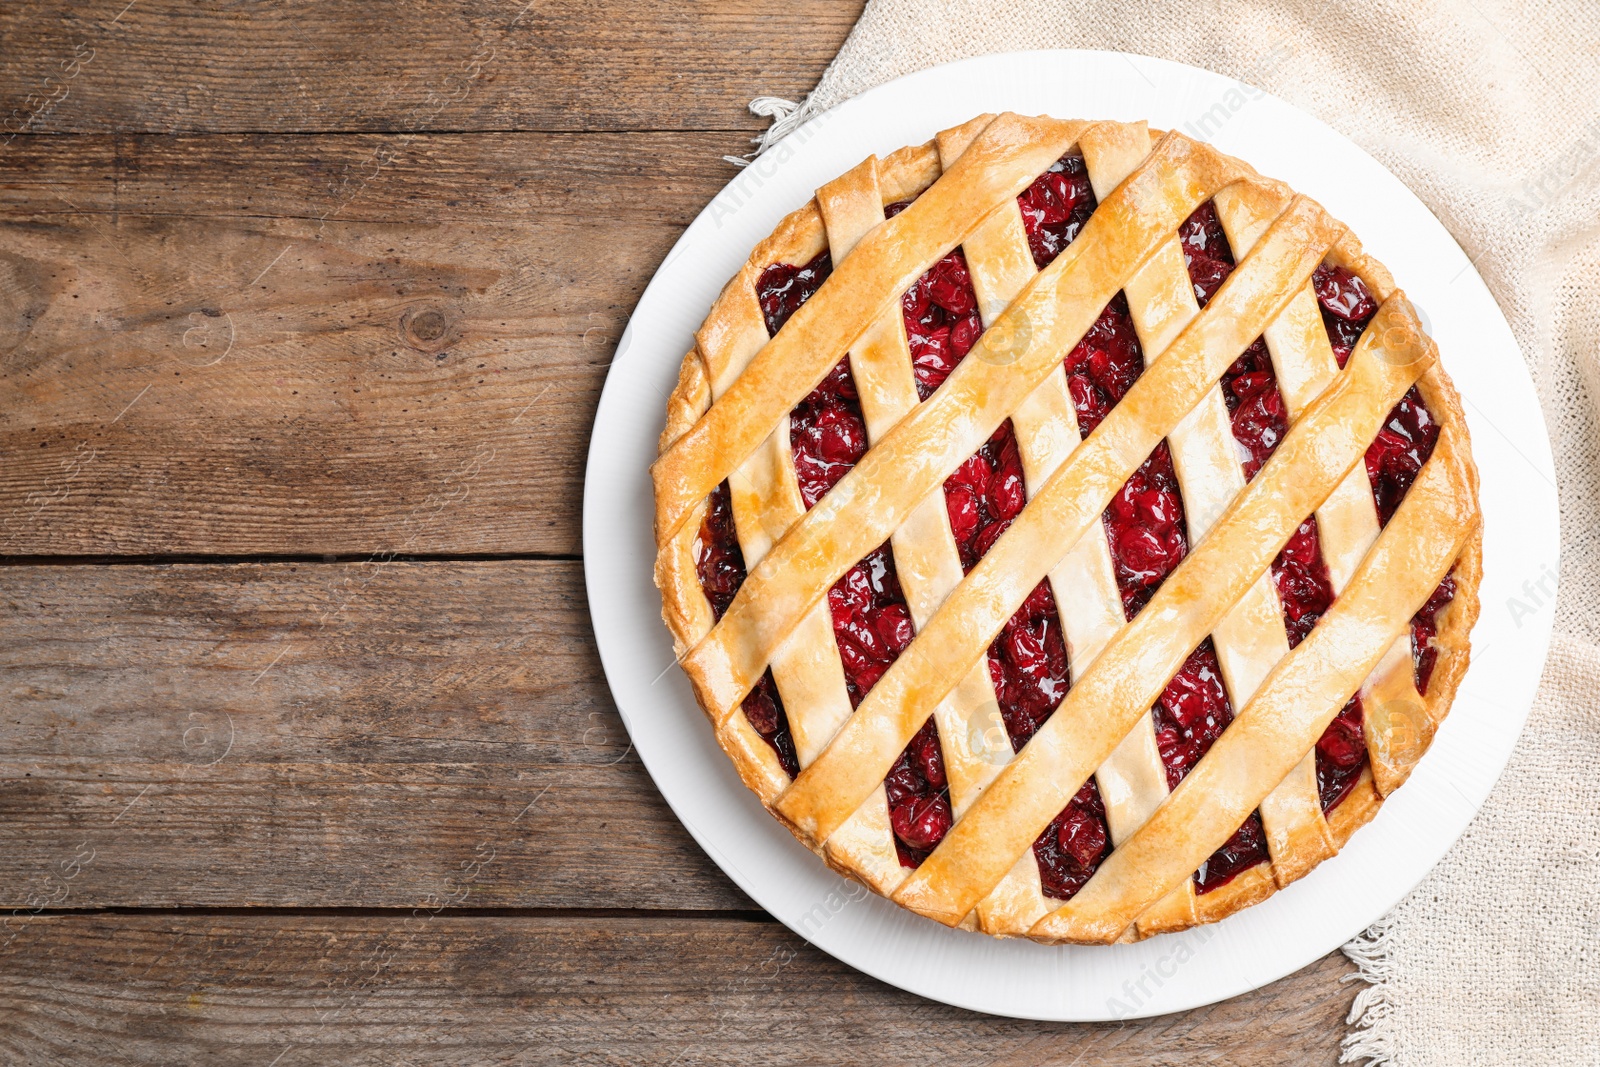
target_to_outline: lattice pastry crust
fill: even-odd
[[[767,809],[831,866],[906,907],[946,924],[1049,942],[1109,943],[1210,922],[1263,899],[1333,855],[1406,777],[1429,745],[1467,666],[1481,564],[1477,479],[1458,397],[1411,305],[1354,237],[1315,203],[1202,143],[1139,125],[1003,115],[986,116],[843,174],[779,224],[719,296],[683,363],[652,472],[656,491],[657,581],[680,660],[723,748]],[[1179,477],[1191,548],[1130,622],[1123,615],[1101,518],[1109,501],[1164,439]],[[985,657],[1010,617],[1047,578],[1070,652],[1071,688],[1019,752],[993,742],[1005,734]],[[853,709],[830,617],[827,592],[852,566],[888,541],[916,635]],[[969,353],[928,399],[919,402],[901,309],[902,294],[955,247],[963,249],[984,329]],[[1009,418],[1026,478],[1027,505],[982,558],[964,574],[941,486]],[[788,415],[847,354],[871,448],[809,511],[797,485]],[[1150,711],[1186,656],[1210,638],[1235,718],[1170,792]],[[1120,291],[1125,296],[1145,359],[1144,373],[1083,439],[1061,362]],[[917,867],[902,863],[892,833],[884,777],[930,716],[935,720],[954,824]],[[1256,338],[1264,336],[1288,418],[1288,434],[1247,482],[1218,380]],[[1031,256],[1016,197],[1068,152],[1079,151],[1099,202],[1079,234],[1041,271]],[[1112,844],[1070,900],[1044,895],[1031,846],[1093,775]],[[1381,526],[1362,457],[1395,406],[1414,385],[1438,426],[1437,444],[1391,518]],[[1300,523],[1315,514],[1336,600],[1292,651],[1269,569]],[[696,543],[710,496],[726,481],[747,576],[718,621],[696,571]],[[1354,788],[1326,814],[1319,802],[1315,745],[1353,694],[1360,694],[1368,762]],[[1323,326],[1311,275],[1324,263],[1358,276],[1380,306],[1341,370]],[[1202,310],[1186,273],[1179,224],[1210,200],[1238,263]],[[805,264],[828,250],[834,265],[829,279],[769,338],[756,283],[771,264]],[[1270,857],[1208,892],[1197,892],[1193,874],[1257,811]],[[801,769],[794,780],[740,706],[771,669]],[[1409,623],[1448,574],[1456,594],[1437,615],[1432,673],[1418,693]]]

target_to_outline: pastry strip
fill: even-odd
[[[1084,124],[1006,114],[989,125],[958,165],[932,186],[906,212],[872,234],[848,263],[840,263],[823,288],[794,313],[779,335],[766,344],[703,416],[651,465],[656,495],[658,537],[669,536],[745,457],[749,456],[777,423],[806,396],[860,336],[930,266],[958,244],[995,206],[1018,194],[1076,140]]]
[[[1087,330],[1110,297],[1191,210],[1218,185],[1227,168],[1191,166],[1194,145],[1168,135],[1141,168],[1096,210],[1080,235],[1047,270],[1037,274],[932,397],[907,416],[789,531],[762,563],[753,568],[721,621],[682,661],[703,704],[718,722],[725,718],[760,677],[777,645],[834,581],[893,532],[911,511],[992,434]],[[846,266],[948,180],[948,174],[903,214],[873,233],[847,262]],[[991,131],[986,130],[949,173],[955,174]],[[797,318],[827,292],[832,279],[795,314]],[[768,346],[740,382],[751,376],[773,348]]]
[[[1107,859],[1081,891],[1032,931],[1045,940],[1114,941],[1141,911],[1182,881],[1224,841],[1279,780],[1303,758],[1450,568],[1476,525],[1465,490],[1468,476],[1458,463],[1429,461],[1343,593],[1307,637],[1273,672],[1225,733],[1139,832]],[[1433,536],[1441,529],[1455,532],[1450,538]]]
[[[951,671],[965,672],[1034,587],[1101,512],[1122,483],[1281,308],[1285,280],[1303,281],[1341,230],[1311,202],[1297,198],[1250,257],[1239,266],[1207,308],[1134,385],[1089,438],[1072,453],[880,681],[827,750],[778,801],[777,809],[805,832],[824,839],[864,796],[863,783],[880,777],[952,683]],[[970,355],[945,386],[972,363]]]
[[[1314,405],[1202,541],[1167,579],[1141,613],[1120,633],[1035,737],[896,894],[895,900],[942,921],[957,922],[993,886],[1150,705],[1185,658],[1266,569],[1297,526],[1358,461],[1389,408],[1435,357],[1431,346],[1392,351],[1363,344],[1341,376]],[[1232,276],[1236,278],[1273,243],[1280,221]],[[1226,283],[1197,322],[1202,323],[1226,295]],[[845,738],[862,719],[865,704],[838,739]],[[821,771],[839,740],[807,773]],[[782,808],[807,775],[777,801]],[[1139,380],[1148,380],[1165,364],[1163,358]]]

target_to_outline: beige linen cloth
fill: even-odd
[[[1428,880],[1383,921],[1346,947],[1367,983],[1356,999],[1342,1060],[1401,1065],[1600,1065],[1600,659],[1600,446],[1594,397],[1600,397],[1600,9],[1595,0],[1466,0],[1438,6],[1369,0],[1118,4],[1111,0],[969,0],[941,5],[913,0],[872,0],[838,55],[802,107],[763,97],[751,109],[777,119],[767,144],[818,112],[878,84],[928,66],[990,52],[1043,48],[1107,48],[1186,62],[1264,89],[1323,119],[1374,155],[1421,197],[1468,252],[1511,323],[1537,386],[1553,441],[1562,507],[1562,562],[1553,647],[1527,728],[1504,776],[1473,825]],[[1519,610],[1552,610],[1535,596]],[[1514,611],[1513,605],[1486,603],[1483,612]]]

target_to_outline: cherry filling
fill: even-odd
[[[1045,895],[1063,900],[1071,898],[1092,876],[1106,852],[1109,836],[1104,807],[1096,782],[1092,777],[1035,841],[1033,848],[1040,874],[1042,891]]]
[[[1246,481],[1253,479],[1288,431],[1287,411],[1278,389],[1268,350],[1263,339],[1258,338],[1227,370],[1222,379],[1223,394],[1230,414],[1232,432]]]
[[[946,502],[951,528],[959,549],[964,571],[970,571],[1021,511],[1025,503],[1025,490],[1020,456],[1010,420],[1006,420],[980,449],[947,478],[944,484]]]
[[[1009,621],[990,648],[988,665],[1001,715],[1014,751],[1019,751],[1059,705],[1069,686],[1067,651],[1054,599],[1047,581],[1039,584]],[[1020,457],[1009,420],[945,482],[946,505],[965,571],[977,563],[1021,511],[1026,499]],[[1073,395],[1086,436],[1143,369],[1142,358],[1124,299],[1117,308],[1108,310],[1068,358],[1067,369],[1075,383]],[[1093,875],[1106,851],[1109,833],[1097,785],[1091,778],[1033,845],[1044,893],[1067,900]],[[1082,156],[1072,152],[1057,161],[1017,198],[1035,266],[1043,270],[1077,236],[1096,206]]]
[[[967,353],[984,330],[963,250],[957,248],[938,261],[904,294],[901,305],[920,399],[927,400]],[[1072,151],[1058,160],[1017,197],[1031,254],[1038,268],[1043,269],[1077,236],[1096,206],[1082,155]],[[886,206],[885,215],[890,219],[909,206],[910,200]]]
[[[1169,789],[1174,789],[1202,758],[1233,720],[1233,710],[1224,686],[1213,644],[1209,638],[1192,652],[1161,694],[1153,710],[1157,747],[1166,770]],[[1228,841],[1201,866],[1195,877],[1198,891],[1204,894],[1225,884],[1237,874],[1269,859],[1260,818],[1254,811]]]
[[[808,510],[823,498],[866,453],[868,446],[867,433],[850,369],[849,357],[845,356],[829,373],[790,413],[790,446],[800,493]]]
[[[1252,479],[1288,432],[1287,413],[1264,340],[1258,337],[1223,375],[1222,386],[1245,479]],[[1321,552],[1315,516],[1305,519],[1272,564],[1272,575],[1283,609],[1288,640],[1291,648],[1303,641],[1335,597]],[[1368,757],[1361,733],[1361,709],[1358,697],[1352,700],[1318,742],[1317,773],[1323,811],[1328,811],[1350,791]],[[1187,220],[1180,234],[1197,299],[1203,307],[1232,270],[1235,261],[1212,204],[1206,203]],[[1201,893],[1206,892],[1267,857],[1259,815],[1254,813],[1197,875]],[[1375,309],[1359,280],[1347,272],[1336,276],[1331,268],[1319,268],[1314,286],[1323,307],[1324,320],[1341,324],[1329,327],[1330,338],[1349,324],[1343,316],[1360,315],[1369,318]],[[1343,347],[1341,367],[1360,332],[1356,327],[1353,338],[1340,331],[1334,345]]]
[[[1130,620],[1145,606],[1168,574],[1177,567],[1187,552],[1185,515],[1168,445],[1163,440],[1114,496],[1105,515],[1110,550],[1126,617]]]
[[[919,866],[935,848],[952,826],[953,818],[937,728],[934,720],[930,718],[913,738],[894,765],[885,780],[891,823],[898,859],[902,866],[912,868]]]
[[[1142,373],[1144,366],[1142,351],[1124,294],[1119,292],[1110,302],[1077,345],[1065,357],[1063,364],[1082,436],[1087,438]]]
[[[977,299],[963,251],[958,247],[938,261],[913,284],[902,297],[902,311],[919,399],[926,400],[949,375],[977,341],[984,328],[977,307]],[[910,203],[906,202],[887,207],[886,214],[891,217]]]
[[[709,497],[705,516],[693,548],[693,556],[699,581],[712,609],[714,620],[720,620],[735,596],[746,575],[746,570],[732,515],[730,484],[725,480]]]
[[[764,270],[757,283],[757,294],[769,335],[775,335],[801,305],[819,289],[831,272],[832,266],[830,252],[825,250],[804,265],[774,264]]]
[[[1413,655],[1416,684],[1419,692],[1425,694],[1436,662],[1438,650],[1435,641],[1437,630],[1437,615],[1454,597],[1456,589],[1453,577],[1447,575],[1412,620],[1411,627]]]
[[[1161,694],[1154,709],[1157,746],[1166,769],[1168,787],[1173,790],[1202,758],[1234,717],[1224,688],[1214,648],[1209,638],[1192,652]]]
[[[1200,204],[1179,228],[1179,238],[1196,300],[1203,309],[1235,267],[1235,260],[1212,201]]]
[[[1363,707],[1360,695],[1351,698],[1325,731],[1316,746],[1316,774],[1321,808],[1326,815],[1350,794],[1369,758],[1363,732]]]
[[[1061,702],[1068,688],[1067,654],[1056,606],[1047,582],[1042,580],[1011,618],[990,647],[988,665],[1000,709],[1014,750],[1019,750]],[[978,452],[962,464],[944,483],[947,511],[965,571],[970,571],[1011,523],[1026,502],[1020,456],[1009,419]]]
[[[726,612],[747,574],[733,519],[729,483],[724,481],[711,496],[693,551],[697,574],[716,621]],[[776,334],[785,322],[820,286],[832,269],[827,250],[803,266],[775,264],[764,270],[757,284],[757,295],[769,334]],[[752,727],[774,750],[784,771],[794,778],[799,772],[798,758],[782,701],[770,668],[741,704]],[[838,481],[830,466],[812,476],[812,482],[831,477]],[[829,438],[828,455],[836,455],[839,449],[834,438]],[[863,426],[858,437],[864,450],[865,434]],[[848,367],[842,363],[844,381],[848,382]],[[802,476],[802,493],[806,492],[807,479]]]
[[[1084,158],[1075,151],[1067,154],[1053,164],[1017,197],[1030,250],[1038,269],[1044,269],[1081,231],[1097,204],[1087,173]]]
[[[1234,717],[1222,679],[1214,647],[1209,639],[1193,652],[1166,688],[1154,709],[1158,745],[1172,789],[1197,764]],[[1287,416],[1264,341],[1258,337],[1224,373],[1221,385],[1241,466],[1247,480],[1253,478],[1288,431]],[[1212,202],[1202,203],[1180,227],[1179,237],[1196,302],[1204,309],[1232,272],[1236,261]],[[1241,872],[1269,859],[1260,817],[1254,811],[1225,843],[1203,864],[1195,876],[1198,891],[1204,894],[1225,884]]]
[[[1108,539],[1126,615],[1130,619],[1144,606],[1161,582],[1179,563],[1188,549],[1183,509],[1168,447],[1163,440],[1121,488],[1104,513]],[[1082,437],[1088,437],[1144,370],[1143,356],[1124,294],[1118,293],[1063,362]]]
[[[1001,715],[1014,751],[1019,751],[1061,703],[1069,687],[1067,652],[1056,606],[1047,581],[1040,582],[989,647],[988,667]]]
[[[1271,574],[1283,608],[1289,645],[1292,649],[1302,642],[1335,598],[1330,577],[1320,550],[1319,529],[1316,517],[1312,516],[1303,521],[1273,562]]]
[[[1313,516],[1303,521],[1274,561],[1271,572],[1284,612],[1287,636],[1291,649],[1303,641],[1335,598],[1330,576],[1321,554],[1317,519]],[[1362,728],[1363,710],[1359,695],[1350,699],[1316,744],[1316,774],[1322,811],[1329,812],[1350,793],[1368,759]]]
[[[728,608],[746,576],[746,570],[733,519],[729,484],[725,480],[709,498],[706,514],[693,547],[693,555],[699,580],[712,609],[714,619],[719,620]],[[751,725],[776,752],[781,766],[791,778],[799,773],[798,759],[784,709],[772,675],[770,669],[744,700],[742,706]]]
[[[1224,886],[1239,874],[1268,860],[1269,856],[1263,825],[1258,812],[1252,812],[1235,833],[1200,867],[1195,876],[1197,892],[1203,894]]]
[[[1365,455],[1365,463],[1372,486],[1381,526],[1387,524],[1432,452],[1439,434],[1439,426],[1425,406],[1417,389],[1413,386],[1394,408]]]
[[[1381,524],[1386,525],[1435,446],[1440,429],[1414,386],[1396,405],[1366,453],[1365,460]],[[1338,364],[1343,367],[1359,338],[1377,310],[1378,303],[1361,279],[1343,267],[1323,265],[1313,273],[1313,286]]]
[[[1048,581],[1041,581],[1010,619],[990,647],[987,664],[1001,716],[1014,751],[1019,751],[1057,708],[1069,689],[1068,659],[1062,628]],[[947,510],[965,570],[971,570],[1025,506],[1025,491],[1020,456],[1009,419],[978,452],[966,461],[944,483]],[[1038,839],[1033,847],[1045,893],[1067,899],[1094,873],[1109,837],[1097,788],[1091,779]]]
[[[1322,264],[1313,274],[1313,288],[1319,304],[1325,328],[1338,364],[1343,368],[1366,326],[1377,310],[1377,302],[1361,279],[1343,267]]]
[[[1381,526],[1390,520],[1438,442],[1439,426],[1414,385],[1392,410],[1364,457]],[[1323,265],[1313,274],[1313,285],[1336,359],[1342,368],[1379,305],[1361,279],[1343,267]],[[1414,667],[1419,691],[1425,692],[1437,653],[1433,640],[1436,634],[1435,615],[1454,595],[1454,581],[1447,576],[1412,622]]]
[[[852,707],[857,706],[914,637],[910,613],[898,582],[890,546],[886,543],[848,570],[828,591],[828,601]]]
[[[851,706],[857,706],[914,637],[914,625],[898,581],[890,547],[885,544],[852,567],[829,590],[828,603]],[[866,453],[869,441],[847,356],[790,413],[790,446],[800,491],[807,509],[817,504]],[[964,256],[958,248],[930,268],[905,295],[903,307],[920,397],[926,400],[971,347],[982,329]],[[936,725],[931,719],[911,742],[886,781],[897,851],[903,865],[917,866],[949,829],[952,819]],[[829,262],[820,256],[805,268],[773,267],[763,273],[758,292],[770,332],[775,332],[826,277]],[[896,215],[905,205],[893,205],[887,213]]]
[[[1264,340],[1258,337],[1222,376],[1221,383],[1245,479],[1251,480],[1288,431],[1287,415]],[[1203,309],[1235,267],[1235,260],[1212,202],[1203,203],[1180,227],[1179,235],[1196,300]]]

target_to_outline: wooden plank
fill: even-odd
[[[10,147],[0,188],[0,507],[0,554],[578,553],[582,474],[594,404],[631,306],[674,241],[730,174],[714,135],[530,135],[437,137],[33,138]]]
[[[919,999],[854,972],[773,923],[621,917],[457,917],[420,912],[408,917],[83,915],[11,919],[0,954],[0,1057],[8,1062],[88,1065],[256,1063],[280,1066],[367,1064],[761,1063],[766,1065],[923,1063],[1096,1064],[1100,1067],[1217,1064],[1235,1067],[1335,1063],[1340,1023],[1354,990],[1336,980],[1353,969],[1335,953],[1269,988],[1218,1005],[1157,1019],[1110,1025],[1061,1025],[992,1018]]]
[[[571,562],[387,563],[0,568],[0,908],[193,905],[420,906],[442,901],[457,905],[721,909],[754,907],[701,852],[662,800],[630,746],[605,686],[589,628],[580,564]]]
[[[760,122],[745,110],[749,99],[764,94],[797,97],[810,90],[860,14],[862,0],[736,0],[713,3],[601,0],[428,0],[386,5],[379,11],[351,0],[289,6],[257,0],[217,7],[176,0],[95,0],[86,4],[54,2],[0,6],[0,95],[7,112],[0,139],[17,131],[60,132],[506,130],[758,129]]]

